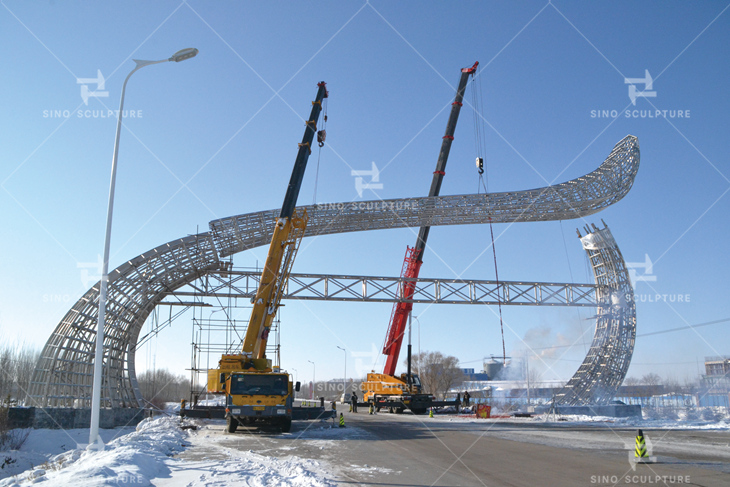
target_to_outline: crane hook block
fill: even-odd
[[[324,129],[317,132],[317,140],[319,147],[323,147],[326,137],[326,129],[325,131]]]
[[[476,166],[480,175],[482,175],[484,172],[484,163],[483,158],[479,157],[477,157],[476,160]]]

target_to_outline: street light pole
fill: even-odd
[[[108,281],[108,269],[114,198],[119,144],[126,87],[128,81],[132,74],[143,67],[150,65],[173,61],[178,62],[194,57],[199,51],[194,48],[189,48],[177,52],[167,59],[157,61],[135,60],[136,66],[128,75],[124,81],[120,101],[111,172],[104,250],[102,273],[99,294],[99,306],[97,332],[95,348],[90,427],[89,448],[94,449],[102,449],[103,447],[99,433],[100,408],[101,404],[101,388],[103,357],[103,347]]]
[[[312,386],[310,392],[310,399],[313,400],[314,398],[315,377],[316,370],[316,366],[314,362],[310,360],[307,361],[313,364],[313,377]]]
[[[342,350],[345,354],[344,368],[343,387],[343,394],[345,394],[347,389],[346,382],[346,364],[347,360],[346,349],[343,348],[339,346],[337,346],[337,348]]]

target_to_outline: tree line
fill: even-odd
[[[24,343],[9,344],[0,345],[0,403],[6,406],[13,405],[21,405],[25,403],[28,390],[29,390],[33,372],[40,356],[40,349],[34,347]]]

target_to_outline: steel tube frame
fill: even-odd
[[[508,222],[549,221],[586,217],[618,201],[630,191],[639,166],[639,146],[636,137],[628,136],[617,143],[610,155],[595,171],[565,183],[538,189],[517,192],[417,198],[307,206],[310,216],[308,236],[379,229],[464,224],[476,224]],[[104,347],[105,355],[101,404],[107,407],[139,407],[144,403],[136,380],[134,364],[136,343],[145,321],[156,305],[167,296],[205,274],[222,269],[221,257],[270,243],[271,232],[278,213],[275,209],[217,220],[210,223],[211,231],[171,241],[130,260],[109,273],[109,294],[106,308],[107,320]],[[91,403],[92,362],[96,332],[100,283],[96,283],[74,304],[54,330],[43,349],[34,373],[29,393],[30,405],[45,407],[89,407]]]

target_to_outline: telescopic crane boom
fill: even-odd
[[[272,361],[266,358],[266,346],[272,323],[278,310],[291,268],[306,227],[308,217],[306,211],[297,212],[296,205],[315,134],[323,100],[328,96],[325,83],[320,83],[297,155],[280,214],[274,228],[269,249],[253,305],[246,333],[240,354],[223,354],[217,369],[208,370],[208,392],[226,394],[226,430],[233,434],[239,425],[261,423],[280,426],[283,432],[291,429],[294,392],[299,390],[299,382],[294,386],[288,374],[277,367],[272,368]]]
[[[327,97],[326,84],[320,81],[316,99],[312,103],[312,108],[302,141],[299,145],[299,149],[279,217],[276,223],[259,287],[253,301],[253,307],[242,349],[243,353],[257,369],[262,365],[260,361],[265,359],[265,350],[272,322],[280,305],[281,298],[300,242],[303,236],[307,221],[306,210],[298,214],[295,208],[315,134],[317,130],[316,126],[322,107],[322,100]]]
[[[383,351],[386,356],[386,363],[382,374],[370,373],[361,387],[364,394],[364,400],[377,408],[386,407],[395,412],[400,412],[407,408],[417,414],[423,413],[430,407],[437,405],[430,394],[421,393],[420,379],[411,372],[410,363],[411,349],[409,343],[408,354],[408,371],[397,378],[395,374],[408,318],[413,306],[412,301],[429,233],[431,227],[425,226],[420,228],[415,247],[407,247],[401,274],[401,283],[399,289],[400,300],[394,305]],[[459,82],[444,136],[429,192],[430,197],[439,195],[454,134],[459,115],[468,78],[475,73],[479,63],[475,62],[472,67],[462,69]]]
[[[403,282],[401,289],[401,301],[394,305],[385,345],[383,351],[387,358],[384,370],[385,375],[395,375],[397,364],[405,330],[407,320],[413,305],[410,301],[413,297],[415,286],[415,281],[418,277],[430,229],[429,225],[420,228],[416,243],[413,248],[408,247],[405,258],[401,277],[411,280]],[[478,63],[477,61],[472,67],[462,69],[459,83],[442,143],[428,196],[433,197],[439,195],[451,146],[454,139],[454,134],[459,115],[466,86],[469,76],[475,73]]]

